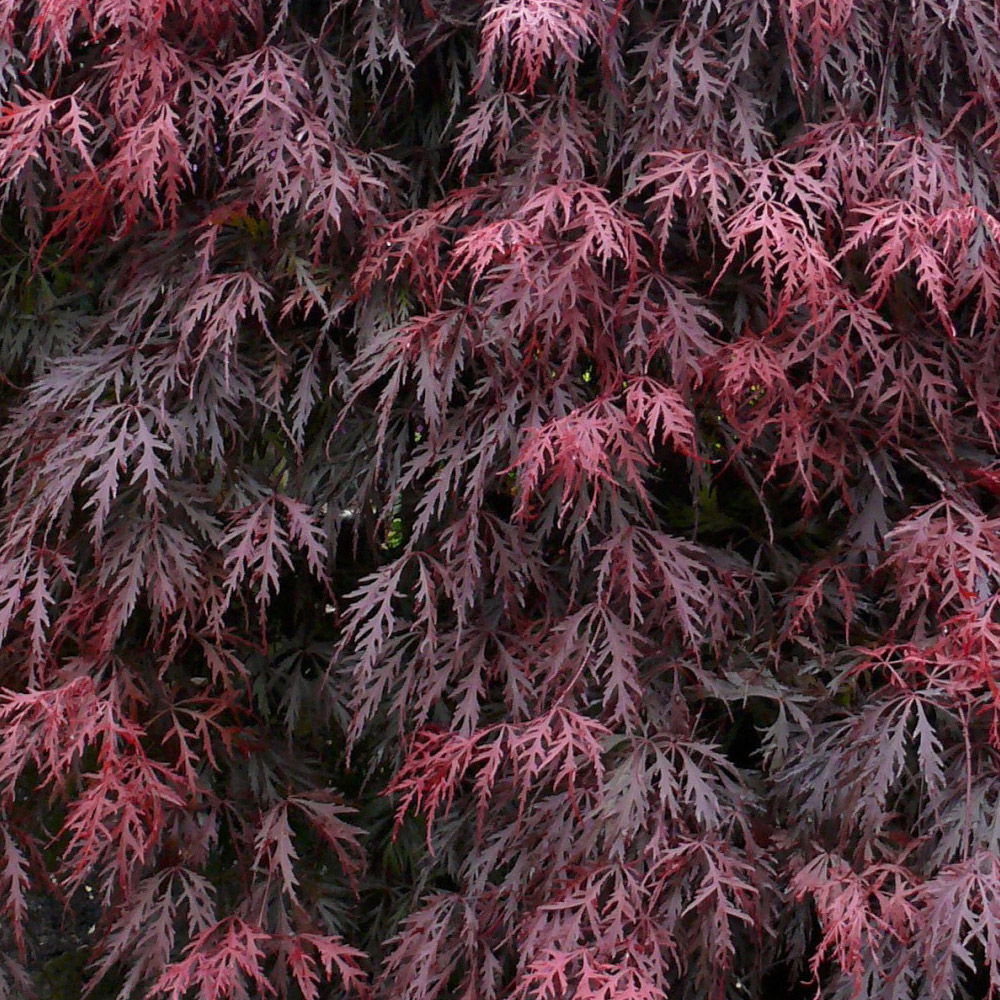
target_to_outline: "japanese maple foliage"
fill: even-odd
[[[1000,19],[991,0],[0,0],[0,1000],[22,997],[50,979],[37,915],[48,898],[83,932],[83,972],[70,993],[123,1000],[693,1000],[982,998],[1000,995]]]

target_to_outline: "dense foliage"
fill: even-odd
[[[0,907],[0,998],[22,998],[40,974],[37,908],[46,897],[64,905],[68,927],[98,904],[78,970],[96,996],[215,1000],[356,996],[396,1000],[702,1000],[822,995],[827,1000],[986,997],[1000,986],[1000,22],[990,0],[0,0]]]

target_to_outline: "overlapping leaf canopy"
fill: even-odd
[[[978,997],[1000,988],[1000,460],[1000,21],[993,0],[278,0],[0,0],[0,897],[9,931],[0,965],[0,999],[23,996],[42,963],[33,912],[44,895],[65,902],[69,921],[94,896],[102,918],[86,935],[89,986],[112,997],[222,1000],[358,995],[397,1000],[699,1000],[813,993],[831,1000]]]

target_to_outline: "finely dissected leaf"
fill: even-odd
[[[19,952],[23,955],[26,949],[25,936],[25,925],[28,913],[26,892],[30,886],[26,860],[23,852],[9,830],[3,829],[3,867],[0,871],[0,881],[7,899],[4,912],[11,924]]]
[[[183,959],[166,968],[153,987],[153,994],[179,1000],[193,988],[204,994],[236,999],[249,996],[248,989],[251,985],[262,996],[271,996],[275,992],[264,973],[263,966],[264,952],[262,947],[268,936],[258,929],[237,918],[231,918],[198,934],[187,948]]]

